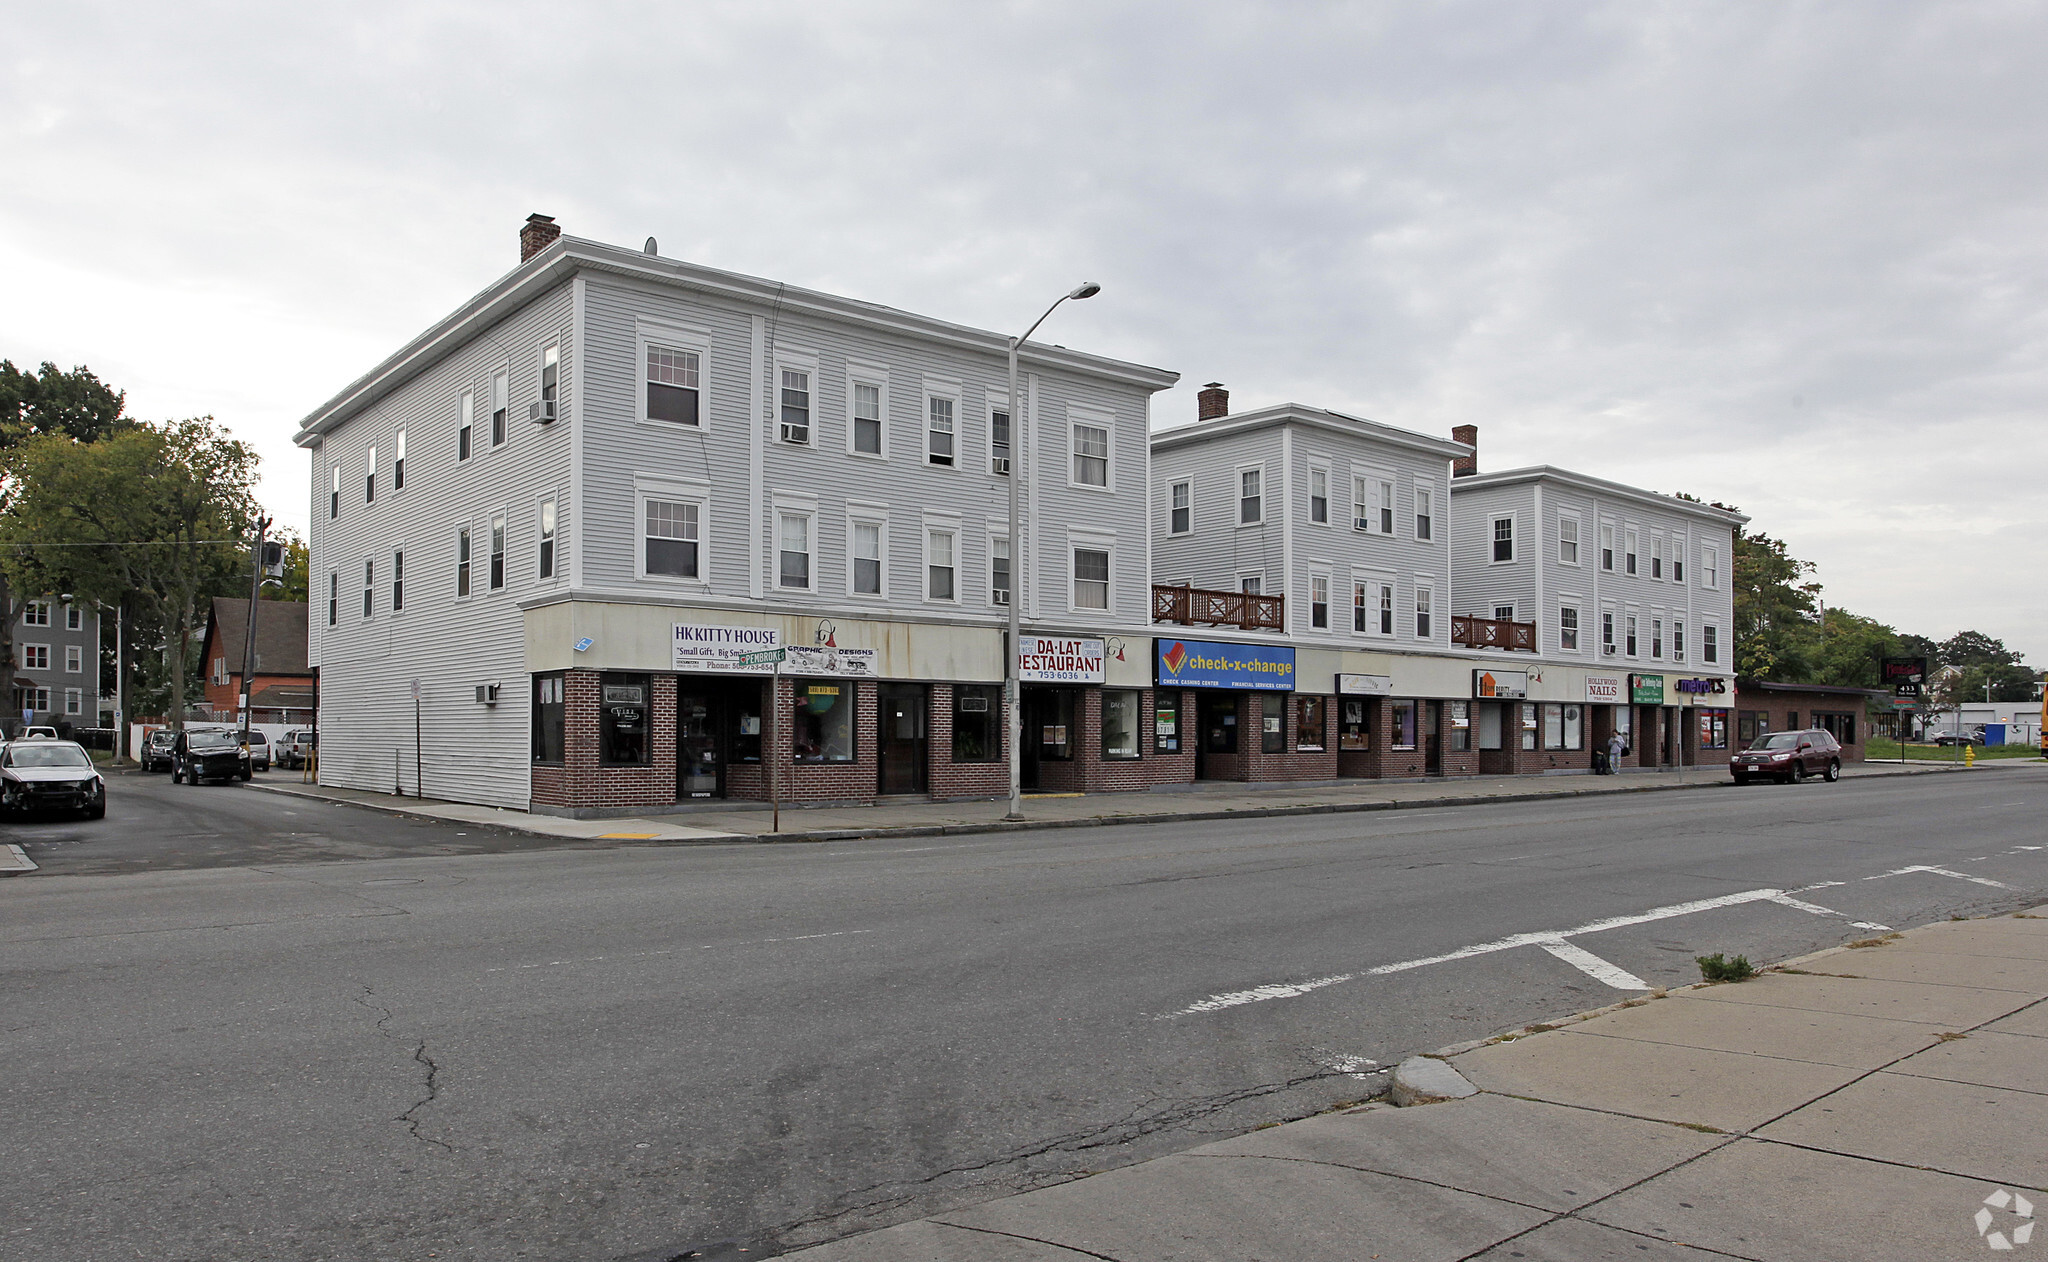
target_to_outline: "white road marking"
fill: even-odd
[[[1368,1079],[1378,1072],[1372,1069],[1380,1063],[1368,1058],[1316,1048],[1312,1059],[1321,1067],[1360,1080]]]
[[[1557,958],[1572,965],[1593,979],[1617,989],[1630,990],[1647,990],[1651,987],[1640,978],[1597,956],[1560,938],[1556,940],[1537,943],[1546,951]]]
[[[1240,991],[1216,995],[1197,1002],[1178,1012],[1169,1015],[1176,1016],[1198,1014],[1270,999],[1294,997],[1320,988],[1353,980],[1354,974],[1342,974],[1300,983],[1271,984]]]
[[[1931,865],[1914,865],[1864,878],[1866,880],[1874,880],[1915,873],[1929,873],[1980,884],[1998,889],[2013,890],[2013,886],[1988,878],[1968,875],[1945,868]]]
[[[1843,917],[1845,914],[1835,910],[1797,899],[1785,893],[1769,901],[1817,915]],[[1883,932],[1889,932],[1891,927],[1873,922],[1848,921],[1852,927]],[[1825,882],[1818,885],[1802,887],[1802,890],[1842,884],[1842,882]]]

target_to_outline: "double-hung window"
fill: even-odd
[[[1651,540],[1650,569],[1650,578],[1659,579],[1663,578],[1664,546],[1665,541],[1663,535],[1653,533]]]
[[[1654,659],[1661,659],[1663,655],[1663,618],[1654,616],[1651,620],[1651,652],[1650,656]]]
[[[651,498],[644,501],[644,569],[647,575],[694,579],[700,578],[700,506],[695,502]]]
[[[1579,561],[1579,519],[1571,516],[1560,516],[1558,523],[1558,562],[1567,565],[1577,565]]]
[[[333,627],[337,625],[338,619],[338,572],[330,571],[330,586],[327,613],[327,625]]]
[[[1313,468],[1309,471],[1310,491],[1310,522],[1317,524],[1328,524],[1328,472],[1320,468]]]
[[[1718,663],[1718,633],[1716,625],[1708,624],[1702,628],[1702,660],[1706,663]]]
[[[1615,615],[1610,611],[1603,611],[1601,615],[1601,643],[1603,655],[1610,655],[1614,653],[1616,648],[1615,639]]]
[[[808,371],[784,367],[780,374],[780,413],[779,434],[781,442],[797,445],[809,445],[811,429],[811,375]]]
[[[83,616],[82,609],[76,605],[67,605],[65,611],[65,625],[68,630],[81,630],[83,625]]]
[[[394,613],[404,611],[404,554],[403,549],[394,549],[392,556],[391,608]]]
[[[1577,652],[1579,648],[1579,610],[1575,607],[1567,605],[1559,608],[1559,646],[1561,650]]]
[[[1685,658],[1685,628],[1683,622],[1674,620],[1671,627],[1671,660],[1675,662],[1683,662]]]
[[[65,659],[64,670],[68,673],[81,673],[83,669],[83,651],[81,645],[66,645],[65,650]]]
[[[1076,485],[1107,488],[1110,450],[1110,432],[1106,427],[1076,422],[1072,427],[1073,459],[1073,477]]]
[[[952,466],[955,459],[955,400],[946,397],[930,396],[927,401],[928,412],[927,427],[927,462],[933,465]]]
[[[1718,552],[1716,548],[1707,547],[1702,549],[1702,585],[1708,589],[1716,589],[1718,580]]]
[[[1263,520],[1262,499],[1262,470],[1257,469],[1240,470],[1240,525],[1257,524]]]
[[[471,550],[472,546],[471,531],[468,526],[458,527],[456,544],[457,562],[456,584],[458,597],[465,597],[471,594]]]
[[[374,445],[367,449],[365,472],[365,503],[374,503],[376,496],[377,450]]]
[[[24,605],[21,621],[24,626],[33,626],[48,627],[52,625],[51,616],[51,603],[47,601],[29,601]]]
[[[363,583],[361,595],[361,616],[367,620],[373,615],[374,593],[374,561],[366,558],[363,569]]]
[[[1602,523],[1599,528],[1600,552],[1600,568],[1604,571],[1612,572],[1615,568],[1614,557],[1615,532],[1612,524]]]
[[[1073,552],[1073,604],[1076,609],[1105,610],[1109,609],[1110,565],[1109,551],[1100,549],[1076,548]]]
[[[989,543],[990,569],[990,604],[1006,607],[1011,601],[1012,579],[1010,542],[1007,536],[991,535]]]
[[[25,669],[36,670],[47,670],[50,665],[50,650],[48,644],[26,644],[22,646],[23,665]]]
[[[1311,625],[1315,628],[1327,628],[1329,624],[1329,611],[1330,581],[1327,576],[1317,575],[1311,577],[1311,599],[1310,603]]]
[[[392,486],[393,491],[403,489],[405,481],[407,450],[407,429],[400,427],[396,433],[394,455],[394,468]]]
[[[1625,574],[1634,575],[1638,573],[1638,559],[1639,537],[1638,533],[1635,529],[1631,528],[1626,531],[1626,545],[1624,563]]]
[[[854,521],[852,529],[852,591],[859,595],[880,595],[882,591],[883,562],[882,557],[882,522]]]
[[[541,501],[539,508],[539,538],[537,562],[537,575],[542,580],[552,579],[555,573],[557,521],[557,500],[550,498]]]
[[[1433,492],[1428,488],[1417,486],[1414,491],[1415,501],[1415,538],[1421,542],[1433,539]]]
[[[1354,631],[1385,636],[1393,634],[1395,613],[1394,604],[1395,596],[1393,584],[1375,581],[1354,583]]]
[[[1634,614],[1627,614],[1626,619],[1626,633],[1624,647],[1625,655],[1632,658],[1638,656],[1638,617]]]
[[[804,512],[778,512],[779,528],[778,561],[778,586],[785,588],[808,589],[811,585],[811,569],[810,516]]]
[[[1511,562],[1514,558],[1514,520],[1512,516],[1494,518],[1492,522],[1491,551],[1491,562]]]
[[[473,391],[465,391],[460,395],[457,440],[457,461],[467,461],[471,455],[475,413],[475,397]]]
[[[490,529],[489,582],[490,589],[502,589],[506,583],[505,561],[506,553],[506,516],[500,512],[491,519]]]
[[[882,389],[881,384],[857,381],[852,384],[852,449],[855,453],[879,456],[883,453]]]
[[[695,426],[700,425],[701,355],[696,351],[654,344],[646,346],[645,385],[645,415],[647,420]]]
[[[509,391],[509,374],[505,369],[493,374],[491,385],[491,439],[493,447],[504,444],[508,437]]]
[[[1416,590],[1415,609],[1415,634],[1418,639],[1430,639],[1433,634],[1433,588],[1419,585]]]
[[[341,490],[342,471],[338,463],[331,469],[330,504],[330,520],[338,519],[339,502]]]
[[[1000,476],[1008,476],[1010,472],[1011,448],[1011,429],[1010,414],[1006,407],[992,410],[990,417],[990,473]]]
[[[1170,485],[1170,516],[1169,529],[1171,534],[1185,534],[1191,531],[1191,481],[1183,480]]]
[[[927,580],[926,599],[933,601],[953,601],[957,600],[956,583],[956,533],[950,530],[928,529],[926,557]]]
[[[540,420],[551,420],[555,417],[558,398],[559,347],[553,343],[543,349],[540,368]]]
[[[1685,582],[1685,558],[1688,551],[1688,539],[1682,535],[1674,535],[1671,540],[1670,554],[1671,576],[1672,582],[1679,583]]]
[[[1395,589],[1392,583],[1379,583],[1378,588],[1379,616],[1379,632],[1383,635],[1390,636],[1394,634],[1395,602]]]
[[[1393,481],[1381,479],[1377,481],[1375,489],[1379,532],[1390,537],[1394,532],[1395,502]]]

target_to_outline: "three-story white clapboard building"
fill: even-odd
[[[631,814],[709,798],[768,798],[763,750],[783,749],[779,793],[795,800],[865,801],[889,793],[993,797],[1007,785],[1000,690],[1009,600],[1019,600],[1031,655],[1029,777],[1066,785],[1083,714],[1101,714],[1104,686],[1117,690],[1112,719],[1135,730],[1148,662],[1135,647],[1149,628],[1150,564],[1146,513],[1150,395],[1177,380],[1173,373],[1037,343],[1025,347],[1018,401],[1006,398],[1006,338],[910,313],[661,257],[568,237],[539,215],[522,230],[521,264],[307,417],[296,439],[313,459],[315,607],[309,647],[321,674],[322,782],[579,815]],[[743,652],[782,647],[780,705],[768,703],[769,666],[742,664]],[[1023,539],[1008,539],[1008,477],[1023,477]]]

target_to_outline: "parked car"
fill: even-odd
[[[171,769],[173,765],[172,750],[177,733],[169,729],[158,729],[149,733],[139,753],[139,760],[143,771],[152,772]]]
[[[59,739],[59,733],[55,727],[42,725],[26,727],[19,737],[14,738],[24,740]]]
[[[1817,773],[1830,782],[1840,779],[1841,747],[1832,735],[1819,729],[1767,733],[1757,738],[1749,748],[1731,757],[1730,772],[1737,785],[1757,779],[1769,778],[1791,783]]]
[[[12,740],[0,753],[0,809],[11,815],[50,810],[77,811],[87,818],[103,818],[106,810],[105,781],[82,746],[75,742],[52,739]]]
[[[297,729],[285,732],[276,743],[276,760],[278,766],[290,769],[299,769],[305,766],[317,743],[317,733],[309,729]]]
[[[1982,727],[1966,727],[1959,733],[1954,731],[1938,732],[1932,737],[1932,743],[1937,746],[1986,745],[1986,736]]]
[[[248,749],[252,770],[268,772],[271,768],[272,760],[272,751],[267,735],[262,731],[252,728],[248,734]]]
[[[236,732],[222,729],[189,729],[177,734],[172,750],[172,778],[174,783],[183,782],[196,785],[208,779],[226,780],[236,778],[246,781],[251,778],[250,756],[247,747],[242,745]]]

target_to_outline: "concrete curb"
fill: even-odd
[[[1389,1098],[1396,1107],[1413,1107],[1469,1097],[1478,1093],[1478,1089],[1445,1060],[1419,1055],[1404,1060],[1393,1072]]]
[[[798,830],[767,834],[732,833],[700,838],[603,839],[633,845],[682,845],[797,844],[908,837],[954,836],[1055,829],[1289,817],[1397,810],[1434,809],[1519,802],[1596,798],[1651,792],[1736,788],[1731,780],[1702,780],[1597,789],[1559,789],[1524,793],[1448,795],[1417,800],[1295,804],[1284,806],[1157,813],[1125,813],[1069,819]],[[459,820],[399,804],[330,797],[322,793],[278,785],[250,783],[249,788],[436,822],[456,822],[478,827],[493,827],[573,841],[599,841],[511,820]],[[1951,773],[1962,767],[1907,767],[1859,774],[1854,780]]]

